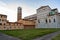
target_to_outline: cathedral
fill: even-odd
[[[48,5],[46,6],[42,6],[39,8],[35,10],[37,11],[36,14],[25,17],[22,19],[22,8],[20,7],[18,7],[17,11],[18,9],[17,16],[17,21],[15,22],[9,22],[7,19],[7,15],[0,14],[0,30],[8,30],[21,29],[28,29],[41,28],[60,28],[60,13],[59,13],[57,8],[53,9],[51,9]]]
[[[34,20],[35,22],[35,28],[60,28],[60,13],[59,13],[57,8],[53,9],[51,9],[47,4],[46,6],[42,6],[37,9],[36,10],[36,14],[25,17],[24,19]]]

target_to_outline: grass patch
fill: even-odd
[[[51,40],[60,40],[60,34],[58,35],[54,38]]]
[[[28,29],[16,30],[0,30],[0,32],[4,33],[8,35],[13,36],[19,38],[21,38],[23,40],[30,40],[37,37],[40,37],[47,34],[58,31],[59,30],[60,30],[60,29],[55,29],[51,28],[52,29],[45,28],[41,28],[43,29]]]

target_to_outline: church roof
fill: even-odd
[[[6,16],[8,15],[0,14],[2,16]]]
[[[57,8],[56,8],[54,9],[50,10],[53,11],[57,10]]]
[[[50,8],[48,5],[46,6],[42,6],[39,8],[37,9],[43,9],[41,8],[49,7]]]

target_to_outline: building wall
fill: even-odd
[[[35,25],[24,25],[24,29],[34,29],[35,27]]]
[[[51,16],[46,19],[48,20],[47,26],[48,28],[57,28],[57,19],[56,19],[56,15]],[[50,21],[49,21],[50,20]],[[51,22],[50,22],[51,21]]]
[[[30,29],[35,28],[35,21],[33,20],[21,19],[23,20],[19,20],[18,22],[23,24],[23,29]]]
[[[24,25],[35,25],[35,21],[33,20],[21,19],[23,20],[19,20],[18,23],[22,23]]]
[[[48,24],[45,24],[45,19],[46,19],[48,14],[51,10],[52,9],[48,6],[46,7],[37,9],[37,22],[36,20],[37,24],[36,22],[36,28],[46,28],[47,26],[46,25]]]
[[[23,25],[19,23],[7,23],[6,28],[6,30],[10,30],[17,29],[24,29],[22,28],[23,26]]]
[[[22,19],[17,22],[11,22],[7,21],[7,17],[3,16],[1,17],[0,18],[0,30],[8,30],[21,29],[30,29],[35,28],[35,21],[33,20],[29,20],[25,19],[27,20],[23,19]]]
[[[58,28],[58,22],[57,15],[47,16],[49,15],[49,11],[50,13],[52,9],[48,6],[45,7],[37,9],[37,19],[36,24],[36,28]],[[58,11],[59,10],[54,11],[57,13]],[[51,22],[49,22],[50,19]],[[55,18],[55,23],[54,21]],[[47,24],[46,22],[47,19]],[[60,26],[60,25],[59,24],[59,26]]]
[[[37,20],[37,14],[35,14],[25,17],[24,18],[24,19],[33,20]]]
[[[57,28],[60,28],[60,14],[56,15],[57,24]]]
[[[5,27],[6,29],[5,24],[6,26],[7,16],[6,15],[0,14],[0,31],[2,29],[3,31]]]

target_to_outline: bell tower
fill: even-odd
[[[20,7],[18,7],[17,19],[18,22],[20,19],[22,19],[22,8]]]

